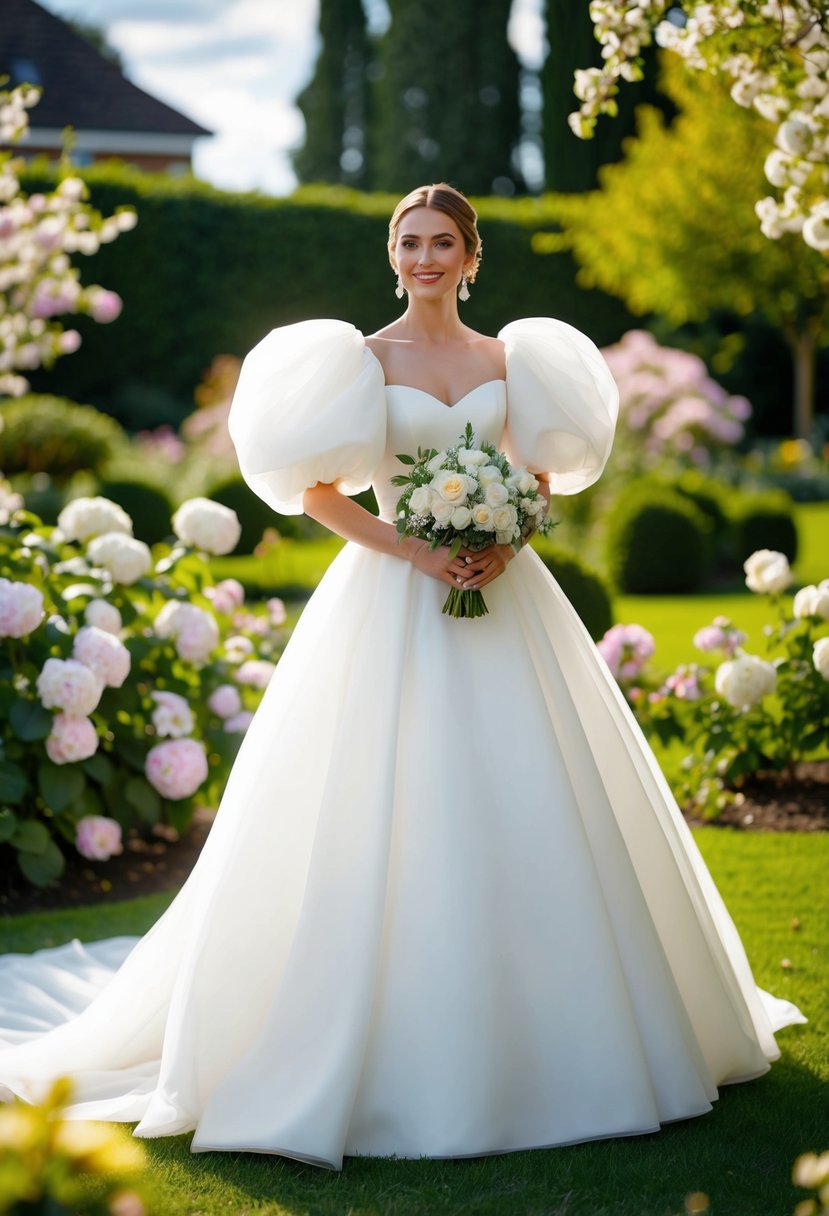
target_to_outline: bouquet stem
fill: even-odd
[[[466,590],[452,587],[443,606],[442,612],[456,618],[469,618],[478,617],[488,614],[488,610],[482,594],[479,590]]]

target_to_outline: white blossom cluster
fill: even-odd
[[[106,323],[118,317],[122,306],[120,296],[97,285],[83,287],[69,256],[75,253],[90,255],[136,225],[136,213],[130,208],[119,208],[112,216],[104,217],[86,202],[89,190],[79,177],[66,176],[51,193],[35,193],[27,197],[19,187],[23,161],[8,152],[0,152],[0,395],[19,396],[29,388],[24,373],[79,349],[81,337],[75,329],[65,329],[58,318],[68,313],[89,313],[97,322]],[[38,101],[39,91],[23,85],[11,91],[0,90],[0,140],[14,143],[28,131],[28,109]]]
[[[680,54],[691,69],[725,75],[731,82],[731,96],[738,105],[753,108],[775,127],[774,144],[765,161],[766,178],[783,196],[759,199],[755,207],[764,235],[775,240],[787,232],[800,233],[807,244],[822,252],[829,251],[829,29],[826,6],[818,0],[714,0],[685,4],[686,22],[681,26],[665,18],[672,0],[591,0],[589,8],[597,39],[602,43],[603,67],[576,71],[575,92],[582,105],[569,119],[572,130],[582,138],[590,138],[599,113],[615,114],[619,79],[641,80],[641,51],[653,41]]]

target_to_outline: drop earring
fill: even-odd
[[[470,298],[470,293],[466,276],[462,277],[460,288],[458,292],[458,299],[465,302]]]
[[[395,290],[395,294],[398,299],[402,299],[405,294],[405,289],[401,281],[399,272],[397,276],[397,281]]]

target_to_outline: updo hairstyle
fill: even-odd
[[[395,270],[394,253],[399,227],[402,220],[409,211],[422,207],[429,207],[445,214],[454,220],[462,236],[467,254],[473,255],[473,262],[465,274],[468,283],[474,283],[481,260],[482,245],[477,228],[477,212],[462,193],[446,183],[438,183],[416,188],[404,197],[396,206],[390,221],[388,247],[390,263]]]

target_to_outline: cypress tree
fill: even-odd
[[[345,183],[359,188],[367,185],[369,178],[367,158],[367,129],[369,122],[369,88],[367,74],[372,55],[362,0],[320,0],[319,33],[322,43],[312,79],[296,100],[305,118],[306,134],[303,146],[293,154],[294,167],[301,182]]]
[[[519,137],[518,61],[505,36],[511,0],[389,0],[391,24],[380,44],[381,79],[378,86],[377,120],[372,132],[373,187],[402,193],[424,182],[445,179],[472,193],[490,193],[494,187],[510,193],[516,175],[512,156]]]

